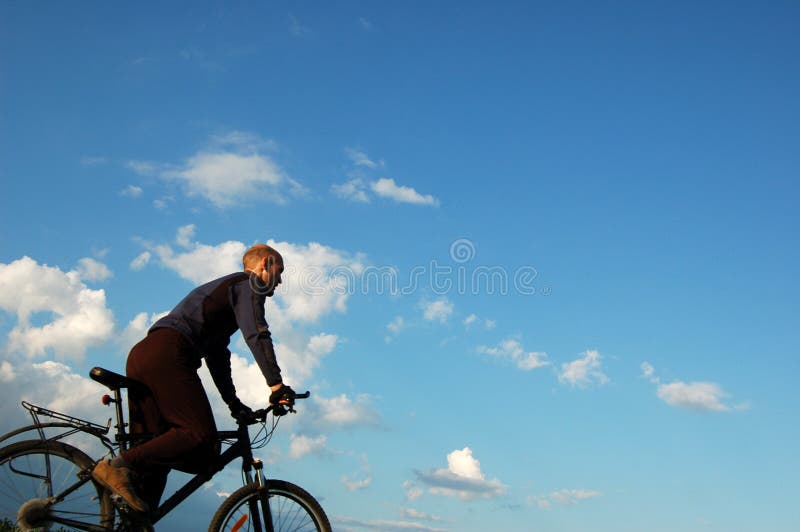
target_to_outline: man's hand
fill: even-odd
[[[254,412],[247,406],[242,403],[237,397],[228,404],[232,417],[238,421],[236,422],[244,423],[251,422],[255,416]]]
[[[295,393],[290,386],[281,384],[280,387],[276,387],[272,388],[272,392],[269,398],[269,403],[272,405],[276,405],[280,404],[285,405],[290,405],[294,404]]]

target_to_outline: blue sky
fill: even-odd
[[[195,284],[235,269],[244,248],[270,240],[284,253],[291,275],[266,308],[285,375],[315,397],[299,415],[285,422],[263,455],[273,476],[301,484],[321,499],[337,530],[784,531],[797,529],[800,463],[797,456],[798,241],[798,6],[792,2],[442,3],[405,4],[240,2],[115,5],[105,3],[3,4],[0,13],[0,366],[3,431],[24,421],[17,402],[24,398],[103,422],[102,389],[85,377],[94,364],[123,371],[125,355],[156,316],[171,309]],[[222,494],[237,486],[235,470],[196,495],[158,529],[206,526]],[[239,395],[254,407],[267,393],[243,341],[233,342]],[[397,281],[398,290],[368,282],[372,274]],[[221,426],[225,408],[210,391]]]

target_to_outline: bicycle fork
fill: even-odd
[[[263,463],[259,458],[254,458],[252,462],[253,469],[255,469],[255,481],[258,486],[259,497],[250,500],[248,504],[250,513],[252,517],[255,532],[261,532],[263,528],[265,532],[274,532],[273,524],[269,502],[269,496],[267,482],[263,475]],[[252,483],[253,479],[249,471],[247,471],[246,476],[248,483]],[[259,512],[258,504],[259,500],[261,503],[261,508]],[[263,527],[261,521],[263,517]]]

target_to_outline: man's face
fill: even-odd
[[[267,288],[266,296],[270,297],[273,296],[275,288],[282,283],[281,276],[284,270],[283,258],[279,255],[273,255],[264,258],[264,270],[261,277]]]

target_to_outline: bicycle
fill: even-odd
[[[80,530],[92,532],[127,532],[148,530],[227,465],[238,458],[242,460],[243,486],[230,494],[215,513],[209,526],[209,532],[300,532],[308,531],[331,532],[330,522],[320,504],[305,489],[286,481],[266,478],[263,473],[263,461],[253,457],[252,451],[268,444],[281,417],[294,410],[294,403],[273,405],[255,412],[251,419],[238,421],[236,430],[218,431],[218,443],[227,447],[206,472],[195,475],[151,513],[146,520],[128,508],[123,499],[106,490],[92,479],[91,472],[97,462],[79,448],[61,440],[81,432],[97,439],[108,451],[101,459],[115,456],[132,445],[153,438],[153,434],[128,434],[124,420],[121,389],[146,386],[109,370],[96,367],[89,372],[91,378],[109,388],[114,396],[104,395],[102,401],[107,407],[114,403],[117,423],[113,441],[109,437],[111,418],[105,426],[37,406],[23,401],[22,405],[33,417],[33,424],[10,432],[0,438],[0,442],[35,430],[40,437],[12,443],[0,449],[0,522],[15,522],[24,530],[48,530],[54,525],[60,530]],[[261,429],[251,441],[248,426],[261,423]],[[46,436],[45,429],[58,429],[58,434]],[[296,394],[296,399],[306,399],[311,393]],[[56,421],[42,422],[39,416],[52,418]],[[269,414],[273,414],[268,427]]]

